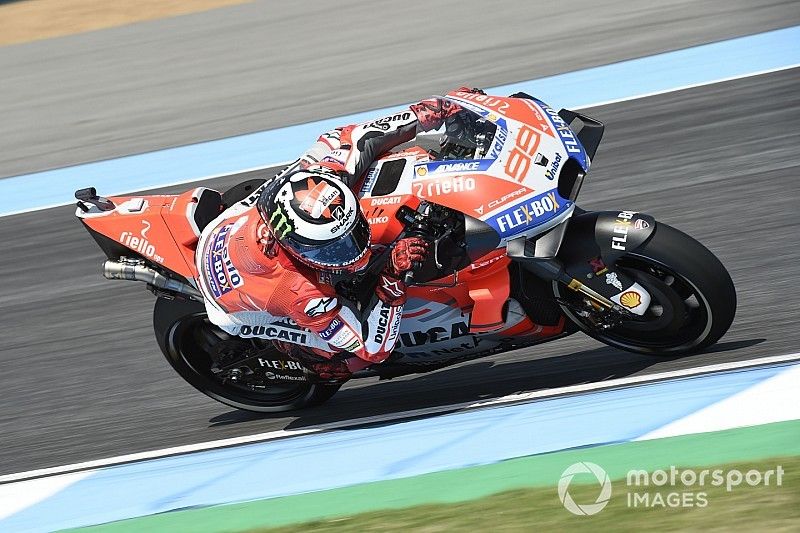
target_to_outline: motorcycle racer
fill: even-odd
[[[231,335],[247,337],[280,318],[287,318],[319,335],[329,348],[313,350],[319,358],[311,366],[320,377],[338,379],[367,366],[384,361],[394,350],[407,291],[402,276],[425,258],[429,244],[421,237],[407,237],[395,242],[385,267],[378,275],[373,294],[365,307],[340,297],[333,286],[333,277],[357,273],[367,266],[371,255],[369,226],[354,192],[363,180],[365,171],[377,157],[398,145],[411,140],[421,131],[435,130],[462,108],[444,99],[429,99],[410,106],[407,110],[361,124],[337,128],[321,135],[316,143],[267,185],[254,206],[234,205],[203,230],[195,257],[209,320]],[[274,342],[283,352],[298,353],[289,342]]]

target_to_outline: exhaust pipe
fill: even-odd
[[[146,266],[139,261],[129,260],[122,258],[121,261],[108,260],[103,263],[103,274],[105,278],[112,280],[124,280],[141,281],[158,288],[179,293],[198,301],[203,301],[202,293],[193,287],[186,283],[172,279],[166,277],[151,268]]]

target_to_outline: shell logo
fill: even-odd
[[[425,176],[427,173],[427,167],[423,166],[416,168],[416,172],[418,176]]]
[[[624,306],[631,309],[635,308],[641,304],[641,295],[633,291],[629,291],[622,294],[620,298],[620,303]]]

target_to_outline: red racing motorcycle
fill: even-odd
[[[463,108],[436,136],[417,139],[418,145],[382,155],[367,171],[360,186],[360,204],[370,223],[375,254],[367,272],[381,268],[394,242],[407,235],[422,235],[433,244],[428,259],[412,273],[397,346],[388,360],[352,375],[390,377],[431,371],[456,363],[550,341],[581,331],[606,344],[633,352],[658,356],[683,355],[700,351],[717,341],[729,329],[736,311],[736,294],[731,278],[719,260],[696,240],[648,215],[628,210],[589,212],[578,208],[576,200],[604,131],[603,123],[567,109],[557,111],[525,93],[502,97],[455,91],[443,97]],[[200,234],[223,210],[236,204],[253,205],[269,178],[246,181],[223,193],[200,187],[181,194],[102,198],[91,188],[77,191],[77,215],[106,255],[104,277],[141,281],[157,296],[153,319],[157,341],[170,364],[189,383],[212,398],[237,408],[265,412],[283,411],[321,403],[331,397],[343,383],[320,380],[303,362],[275,349],[271,340],[290,342],[305,350],[331,348],[317,335],[282,317],[251,331],[260,338],[233,338],[208,321],[197,284],[194,256]],[[354,301],[372,293],[362,274],[337,281],[337,293]]]

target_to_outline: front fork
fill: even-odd
[[[656,223],[652,217],[629,211],[582,213],[564,222],[565,226],[550,230],[563,232],[557,256],[536,257],[537,244],[523,237],[511,240],[507,244],[507,253],[509,258],[520,263],[535,275],[549,281],[555,281],[584,296],[596,311],[611,311],[628,318],[634,319],[643,315],[650,306],[651,296],[647,290],[620,270],[613,267],[614,263],[625,254],[636,249],[649,239],[655,230]]]

